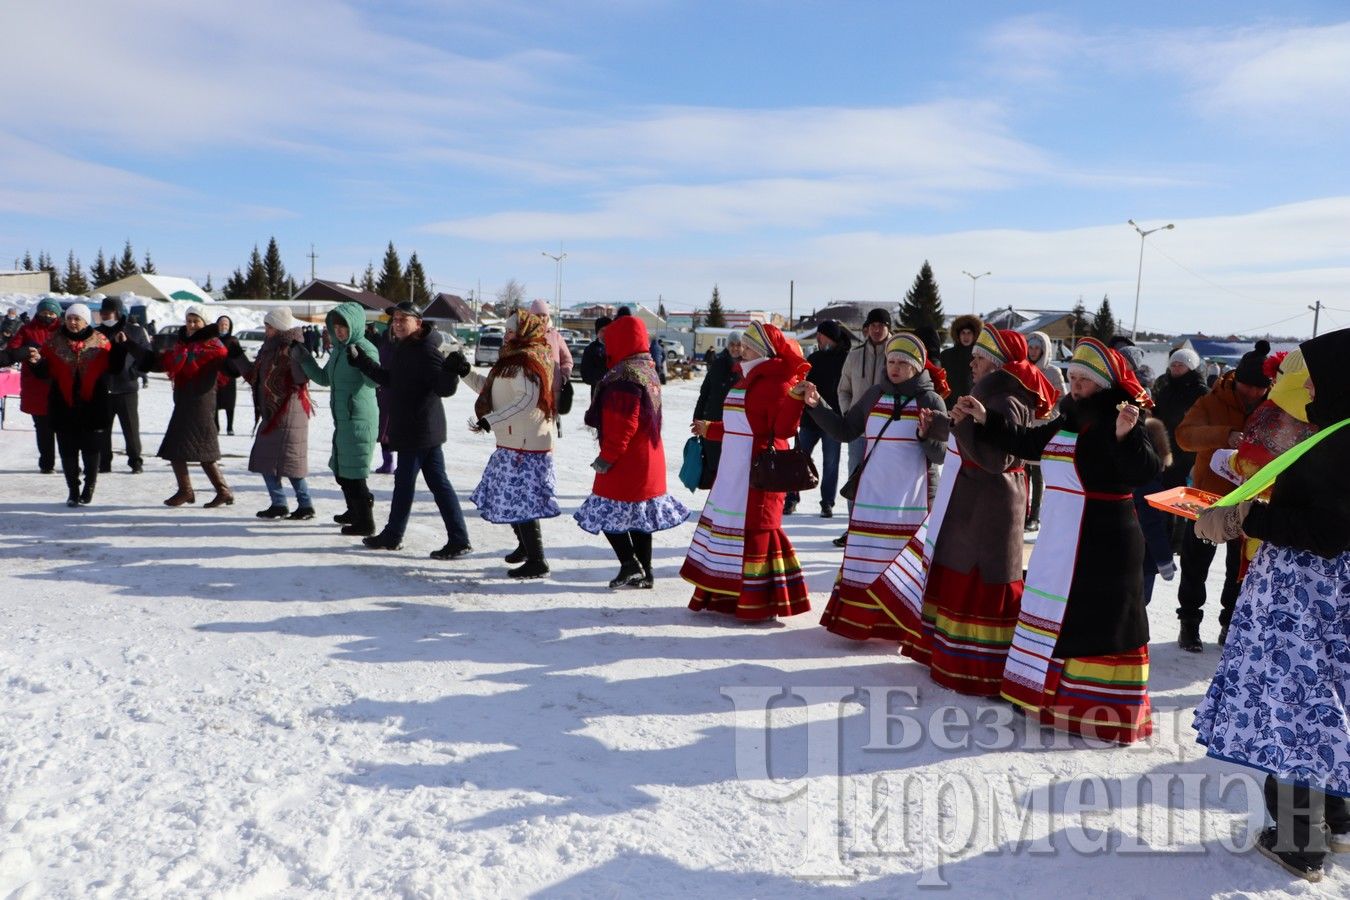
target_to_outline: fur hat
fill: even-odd
[[[1266,374],[1264,363],[1270,352],[1271,346],[1268,341],[1258,339],[1253,350],[1243,355],[1236,370],[1235,378],[1238,383],[1261,388],[1270,388],[1272,381],[1271,377]]]
[[[978,316],[972,315],[962,315],[956,317],[953,321],[950,330],[950,336],[955,343],[959,335],[964,330],[970,330],[978,337],[983,330],[983,322]]]
[[[1195,371],[1201,367],[1202,362],[1198,353],[1191,349],[1185,348],[1174,351],[1169,358],[1169,364],[1178,362],[1186,366],[1188,370]]]
[[[264,324],[282,332],[288,331],[294,328],[299,324],[293,315],[289,307],[278,307],[269,311],[264,318]]]

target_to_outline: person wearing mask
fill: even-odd
[[[367,486],[378,429],[379,414],[375,394],[376,382],[361,372],[352,362],[347,346],[354,343],[365,356],[376,358],[379,352],[364,335],[364,309],[358,303],[346,302],[329,311],[326,317],[326,334],[330,335],[336,351],[329,354],[322,367],[299,344],[291,347],[308,378],[316,384],[331,388],[329,407],[335,421],[329,465],[342,492],[346,507],[344,512],[334,516],[334,521],[343,526],[340,533],[351,536],[374,535],[373,496]]]
[[[222,368],[217,381],[215,422],[219,432],[219,413],[224,412],[226,419],[226,434],[234,436],[234,421],[237,396],[237,381],[240,376],[229,366]],[[216,327],[218,338],[230,351],[239,345],[234,336],[234,324],[231,317],[223,315],[217,318]]]
[[[1263,368],[1271,347],[1267,341],[1259,340],[1253,350],[1243,356],[1238,367],[1221,378],[1210,393],[1202,397],[1192,406],[1176,429],[1176,444],[1183,450],[1196,454],[1191,483],[1198,489],[1222,496],[1230,492],[1235,485],[1211,470],[1211,460],[1217,450],[1236,449],[1241,443],[1247,419],[1265,399],[1272,382]],[[1195,523],[1189,522],[1183,539],[1180,560],[1180,581],[1178,590],[1179,648],[1189,652],[1201,652],[1204,647],[1199,633],[1206,599],[1206,580],[1216,552],[1214,545],[1196,536]],[[1240,587],[1241,541],[1232,541],[1225,546],[1225,577],[1220,597],[1219,640],[1223,643]]]
[[[142,448],[139,430],[138,399],[142,376],[134,367],[135,355],[123,352],[121,367],[110,373],[108,386],[110,407],[121,428],[128,465],[132,474],[141,474],[143,470]],[[150,346],[149,338],[142,327],[127,320],[121,298],[109,297],[102,300],[98,330],[111,342],[118,343],[117,334],[125,334],[127,341],[140,351],[148,350]],[[112,451],[111,426],[101,432],[103,443],[100,456],[100,472],[111,472]]]
[[[313,520],[315,512],[307,485],[309,420],[313,414],[307,375],[292,348],[304,347],[303,329],[288,307],[277,307],[269,311],[264,318],[264,341],[254,362],[248,361],[237,341],[229,347],[229,367],[251,385],[254,409],[258,424],[248,467],[249,471],[261,475],[269,495],[269,506],[255,514],[260,519]],[[288,510],[281,478],[288,479],[296,496],[297,508],[293,511]]]
[[[388,442],[391,449],[399,453],[388,522],[381,533],[363,538],[363,544],[370,549],[399,550],[409,521],[419,472],[433,495],[447,532],[447,544],[430,554],[433,559],[452,560],[473,552],[457,495],[445,471],[443,448],[446,438],[446,423],[442,398],[454,395],[461,376],[471,368],[461,352],[455,351],[443,357],[431,337],[433,329],[422,321],[420,310],[406,300],[391,308],[389,365],[385,365],[367,355],[361,344],[348,344],[348,358],[365,375],[388,390]]]
[[[56,446],[55,435],[48,416],[50,388],[49,380],[38,375],[35,366],[27,360],[31,355],[26,352],[29,348],[41,350],[61,326],[62,308],[56,300],[46,299],[39,303],[34,318],[20,327],[9,340],[8,348],[17,354],[14,358],[23,360],[20,384],[20,410],[32,417],[38,451],[39,470],[44,474],[53,473],[56,463]]]
[[[694,409],[693,421],[721,422],[725,400],[731,389],[742,377],[741,362],[743,350],[742,332],[732,331],[727,336],[725,349],[718,353],[706,371]],[[703,435],[700,439],[702,454],[702,471],[699,489],[710,490],[715,481],[720,461],[722,446],[720,441]]]
[[[607,357],[603,342],[603,335],[606,328],[612,321],[610,317],[602,315],[595,320],[594,327],[594,338],[583,351],[580,367],[581,380],[590,388],[593,400],[596,386],[608,369],[606,363]]]
[[[1245,537],[1263,542],[1242,587],[1231,622],[1231,633],[1206,695],[1195,712],[1197,739],[1212,758],[1266,772],[1264,799],[1273,824],[1257,835],[1256,850],[1289,872],[1312,883],[1321,879],[1327,852],[1350,852],[1350,720],[1345,709],[1350,690],[1350,525],[1350,458],[1350,330],[1340,329],[1299,345],[1308,372],[1304,383],[1311,399],[1303,412],[1317,433],[1288,452],[1279,464],[1263,468],[1229,500],[1233,504],[1204,511],[1195,525],[1198,536],[1214,543],[1229,543]]]
[[[838,389],[844,366],[851,348],[851,335],[838,321],[827,319],[818,323],[816,336],[817,348],[807,359],[811,369],[807,376],[821,400],[825,409],[839,410]],[[820,469],[820,517],[831,518],[837,494],[841,443],[838,438],[825,432],[817,422],[816,415],[803,416],[796,441],[797,448],[809,458],[819,443],[822,450],[822,463]],[[800,494],[791,491],[787,496],[784,508],[785,516],[794,513],[800,501]]]
[[[873,308],[868,314],[863,325],[864,341],[849,351],[841,373],[838,390],[839,411],[846,415],[857,399],[870,388],[886,381],[885,348],[891,336],[892,316],[885,308]],[[867,439],[860,437],[848,443],[848,474],[851,478],[863,460]],[[836,547],[843,547],[847,540],[847,531],[833,542]]]
[[[1053,345],[1045,332],[1033,332],[1027,336],[1028,354],[1028,361],[1038,368],[1059,396],[1065,396],[1065,385],[1063,375],[1053,360]],[[1027,461],[1030,488],[1029,509],[1025,525],[1026,531],[1038,531],[1040,526],[1039,515],[1043,496],[1044,484],[1039,462]],[[1043,424],[1050,419],[1038,420],[1035,424]]]
[[[24,324],[19,317],[18,310],[11,306],[7,311],[2,323],[0,321],[0,346],[7,346],[8,343]]]
[[[620,563],[619,573],[609,583],[610,589],[653,588],[652,534],[678,526],[688,518],[689,510],[667,492],[665,456],[661,433],[661,389],[654,362],[645,348],[650,346],[645,325],[636,317],[624,317],[607,328],[606,347],[611,367],[598,384],[593,403],[586,413],[586,424],[595,429],[600,448],[592,467],[596,472],[591,493],[573,516],[580,527],[591,534],[604,533]]]
[[[970,363],[975,343],[983,331],[984,325],[976,315],[961,315],[954,319],[951,328],[953,339],[953,345],[942,352],[940,356],[941,364],[947,373],[951,389],[950,403],[954,404],[959,397],[970,394],[973,386]]]
[[[563,389],[570,381],[574,366],[574,360],[564,338],[553,325],[550,308],[547,300],[535,299],[530,306],[530,312],[542,318],[547,324],[546,340],[553,366],[552,380],[555,410],[560,409]],[[559,414],[555,419],[558,435],[562,433],[562,418]]]
[[[74,303],[66,311],[61,325],[41,349],[28,347],[28,361],[38,376],[49,379],[48,415],[58,444],[62,468],[69,490],[67,506],[89,505],[92,501],[100,468],[99,461],[103,433],[110,427],[112,413],[108,392],[111,373],[124,367],[127,350],[124,339],[116,344],[90,325],[91,312],[86,304]],[[84,471],[83,489],[80,482],[81,459]]]

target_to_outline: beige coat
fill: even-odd
[[[555,433],[552,423],[538,407],[539,391],[537,383],[521,373],[509,378],[499,377],[492,382],[492,410],[485,418],[492,427],[498,447],[526,451],[549,451],[553,450]],[[472,371],[463,376],[463,380],[480,395],[487,383],[487,377]]]
[[[838,387],[839,411],[846,414],[855,401],[874,385],[888,382],[885,361],[885,348],[889,340],[878,344],[865,339],[861,345],[851,349],[844,363]]]

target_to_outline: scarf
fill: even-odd
[[[41,349],[53,381],[59,390],[67,408],[75,406],[75,387],[78,382],[80,400],[87,403],[91,400],[98,381],[109,369],[112,345],[105,335],[89,326],[82,331],[74,334],[62,327]]]
[[[652,445],[657,447],[661,440],[661,397],[659,376],[652,356],[648,353],[640,353],[625,358],[609,369],[596,385],[594,398],[584,417],[585,424],[596,430],[597,438],[601,437],[604,404],[610,390],[636,394],[639,398],[639,424],[647,427]]]
[[[483,388],[475,402],[474,411],[477,419],[483,419],[493,410],[492,387],[498,377],[512,378],[523,372],[527,378],[536,381],[539,389],[538,409],[550,420],[555,416],[552,382],[554,363],[547,341],[548,322],[544,317],[519,309],[514,315],[517,321],[513,337],[504,343],[497,361],[490,370]]]
[[[1153,407],[1153,402],[1148,393],[1139,382],[1132,368],[1122,355],[1095,338],[1086,337],[1081,339],[1076,346],[1069,369],[1071,373],[1076,372],[1106,389],[1118,387],[1125,391],[1133,403],[1146,409]]]
[[[259,353],[254,372],[262,374],[255,384],[258,400],[258,414],[266,418],[258,433],[263,436],[274,430],[282,421],[292,397],[298,397],[306,416],[313,417],[313,408],[307,384],[296,384],[290,362],[289,349],[292,344],[302,341],[301,331],[298,327],[278,334],[266,340]]]
[[[1061,395],[1049,381],[1039,367],[1029,361],[1027,340],[1020,333],[1009,330],[998,330],[986,324],[973,347],[973,352],[993,361],[1015,378],[1029,391],[1036,396],[1035,419],[1047,419]]]
[[[218,338],[215,326],[211,324],[203,327],[191,335],[182,335],[174,345],[161,356],[163,369],[175,386],[190,382],[212,365],[225,359],[227,355],[226,347]]]

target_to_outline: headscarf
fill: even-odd
[[[1276,361],[1273,385],[1268,398],[1282,410],[1302,422],[1308,422],[1306,407],[1310,401],[1306,385],[1309,376],[1305,359],[1301,350],[1297,349],[1287,354],[1281,353],[1268,358],[1267,362]]]
[[[597,438],[602,438],[603,407],[615,393],[627,393],[638,396],[640,424],[646,427],[653,447],[660,443],[661,413],[660,382],[655,363],[648,349],[650,343],[645,325],[638,317],[628,316],[615,320],[606,331],[605,347],[609,369],[596,384],[593,399],[585,415],[585,424],[596,429]]]
[[[1108,347],[1095,337],[1081,338],[1077,345],[1069,367],[1069,373],[1077,373],[1093,381],[1104,389],[1119,387],[1127,393],[1135,404],[1145,408],[1153,408],[1153,402],[1148,393],[1139,382],[1130,365],[1119,352]]]
[[[497,361],[492,367],[473,409],[480,420],[492,411],[492,386],[498,376],[510,378],[522,373],[537,382],[539,391],[538,409],[550,420],[555,416],[552,382],[554,364],[547,340],[548,320],[529,311],[517,310],[507,321],[506,328],[515,334],[503,344]]]
[[[1035,419],[1046,419],[1059,399],[1060,393],[1037,366],[1029,361],[1027,339],[1019,333],[1011,330],[999,330],[985,323],[972,351],[990,360],[1015,378],[1036,397]]]
[[[259,351],[253,371],[256,382],[256,413],[265,419],[258,433],[262,435],[270,433],[281,423],[292,397],[298,397],[307,418],[314,415],[307,382],[297,384],[292,368],[290,350],[292,344],[303,344],[302,328],[297,324],[292,327],[278,332],[265,340]]]

